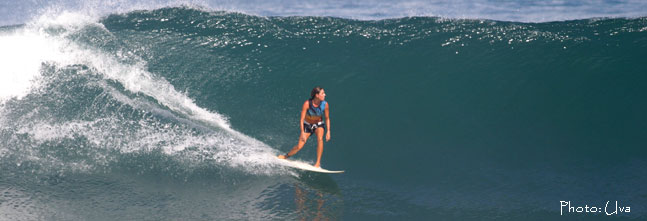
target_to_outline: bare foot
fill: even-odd
[[[277,157],[280,159],[286,159],[286,156],[284,155],[278,155]]]
[[[321,168],[320,163],[316,163],[314,166],[314,167]]]

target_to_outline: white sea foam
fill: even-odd
[[[0,33],[0,101],[15,97],[20,98],[26,95],[33,86],[36,77],[40,75],[41,63],[51,58],[58,57],[63,54],[60,50],[62,46],[60,42],[51,40],[37,33],[31,32],[24,30],[20,30],[10,33]]]
[[[79,56],[83,56],[83,52],[79,53],[79,48],[65,39],[66,33],[73,32],[89,24],[95,24],[94,18],[90,17],[85,14],[78,14],[67,12],[55,15],[51,14],[44,14],[24,27],[2,32],[0,32],[0,72],[0,102],[13,98],[21,98],[26,95],[29,91],[39,86],[41,82],[37,81],[40,74],[42,64],[49,62],[55,62],[64,65],[74,64]],[[60,28],[66,31],[55,36],[47,31],[48,28]]]

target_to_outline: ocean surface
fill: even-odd
[[[2,2],[0,30],[0,220],[647,220],[647,15],[646,3],[627,1],[527,1],[518,4],[505,1],[412,1],[392,2],[379,0],[347,3],[332,0],[307,2],[297,7],[294,1],[265,2],[199,1],[112,1],[106,2],[54,1]],[[314,86],[324,87],[331,112],[331,140],[325,143],[321,166],[333,170],[346,170],[344,174],[319,174],[282,167],[275,157],[290,150],[298,141],[300,108]],[[315,137],[293,158],[314,164],[316,156]]]

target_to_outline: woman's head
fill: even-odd
[[[310,100],[313,100],[314,98],[318,98],[318,99],[323,101],[325,98],[325,93],[324,89],[318,86],[314,88],[313,88],[311,92],[311,96]]]

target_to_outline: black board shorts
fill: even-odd
[[[325,125],[326,124],[322,121],[315,124],[311,124],[304,122],[303,127],[304,125],[304,132],[307,133],[315,133],[316,129],[320,127],[326,129]]]

